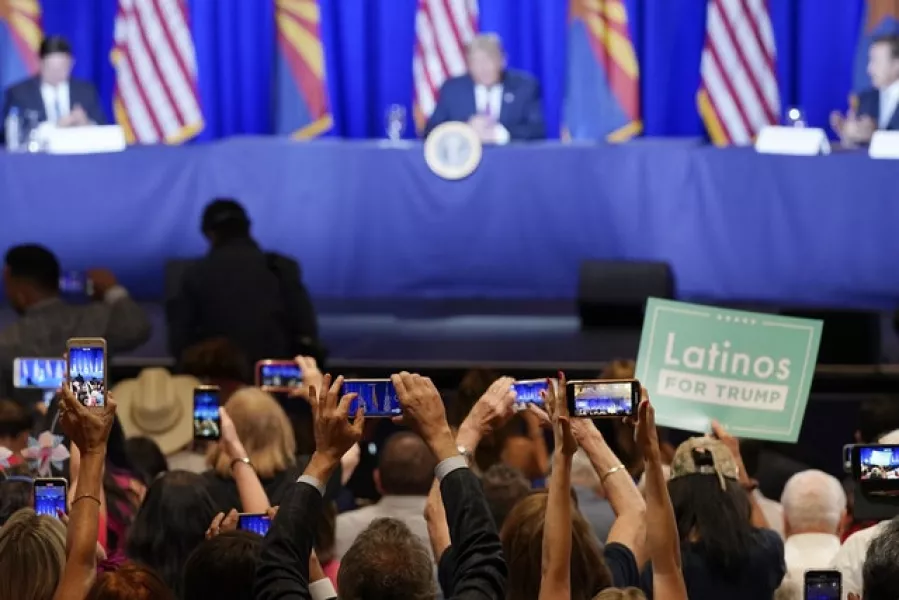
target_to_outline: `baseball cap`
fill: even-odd
[[[693,437],[682,443],[677,449],[671,465],[671,480],[690,475],[717,475],[721,484],[722,490],[726,488],[725,478],[737,480],[739,473],[736,461],[729,449],[720,441],[714,438],[707,437]]]

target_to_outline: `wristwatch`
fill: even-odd
[[[471,451],[464,446],[458,444],[457,449],[462,457],[466,460],[466,463],[470,466],[473,462],[474,457]]]
[[[238,463],[244,463],[252,468],[254,468],[251,461],[249,457],[245,457],[241,458],[237,458],[231,461],[230,467],[233,472],[234,466]]]

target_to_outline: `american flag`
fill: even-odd
[[[445,80],[466,73],[465,49],[478,30],[478,0],[419,0],[416,16],[416,39],[413,61],[413,72],[415,91],[414,111],[416,123],[420,130],[435,107],[440,87]]]
[[[698,96],[699,109],[712,141],[719,145],[744,145],[752,143],[753,139],[764,126],[779,123],[780,104],[775,65],[775,46],[767,0],[708,0],[706,38],[701,60],[701,84]]]
[[[117,122],[123,127],[129,142],[150,144],[159,142],[178,144],[194,136],[203,129],[203,119],[198,97],[196,57],[184,0],[119,0],[115,24],[115,41],[113,57],[116,73],[114,108]]]

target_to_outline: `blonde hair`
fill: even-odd
[[[51,600],[60,581],[65,564],[66,531],[64,525],[58,520],[46,515],[37,515],[33,509],[25,508],[15,512],[0,530],[0,600]]]
[[[630,587],[625,589],[615,588],[607,588],[594,597],[594,600],[646,600],[646,596],[639,588]]]
[[[225,408],[234,423],[238,437],[246,449],[248,456],[260,478],[267,479],[295,464],[296,441],[292,427],[286,413],[274,397],[258,388],[246,387],[235,392],[225,404]],[[206,461],[220,477],[231,478],[231,460],[220,443],[212,444]]]
[[[467,46],[467,52],[480,51],[492,54],[500,58],[504,58],[504,51],[501,38],[495,33],[489,32],[478,34],[472,39]]]

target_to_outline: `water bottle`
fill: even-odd
[[[20,120],[19,111],[17,107],[12,107],[7,116],[4,125],[4,130],[7,150],[10,152],[15,152],[19,150],[21,145]]]

